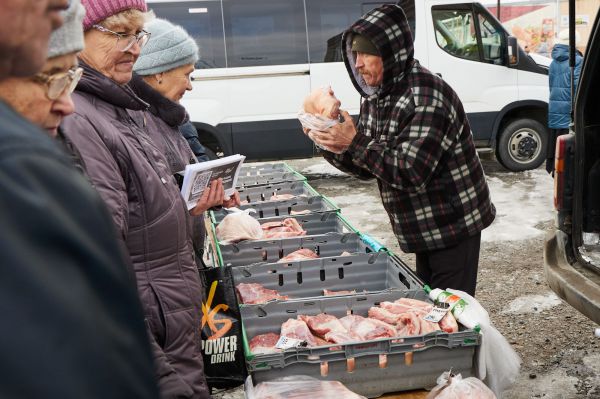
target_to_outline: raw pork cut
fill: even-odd
[[[323,295],[325,296],[329,296],[344,295],[356,294],[356,290],[343,290],[337,291],[324,289],[323,291]]]
[[[296,195],[290,194],[274,194],[270,197],[270,201],[279,201],[288,200],[296,198]]]
[[[232,243],[244,240],[262,239],[264,234],[259,222],[245,211],[236,212],[226,215],[216,228],[216,235],[220,242],[227,243]]]
[[[307,342],[308,346],[317,346],[317,341],[309,329],[307,325],[304,321],[290,318],[282,324],[281,329],[281,336],[298,339]]]
[[[299,315],[298,319],[305,321],[313,333],[325,339],[330,342],[337,343],[343,343],[357,340],[356,337],[352,336],[342,324],[336,316],[321,313],[316,316]]]
[[[319,88],[312,91],[305,99],[303,105],[304,112],[329,119],[337,119],[339,116],[339,110],[341,103],[335,96],[331,88]]]
[[[369,340],[383,338],[388,338],[396,336],[396,331],[394,327],[386,323],[379,320],[364,317],[356,315],[349,315],[340,319],[341,323],[351,335],[356,337],[361,340]]]
[[[293,252],[282,258],[277,263],[283,263],[303,260],[316,259],[320,257],[317,254],[310,250],[305,248]]]
[[[305,235],[306,231],[303,230],[301,225],[293,218],[287,218],[282,221],[262,223],[261,227],[264,233],[264,238],[283,238],[301,236]]]
[[[256,304],[263,303],[267,302],[271,300],[285,300],[290,298],[284,295],[280,295],[278,291],[265,288],[261,284],[253,283],[241,283],[236,285],[236,290],[241,303],[248,304]]]
[[[271,353],[275,353],[280,350],[275,347],[280,337],[278,334],[272,333],[268,333],[266,334],[261,334],[256,336],[249,342],[249,346],[252,353],[257,354],[264,353],[262,354]]]

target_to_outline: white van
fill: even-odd
[[[243,153],[250,160],[261,160],[313,156],[316,150],[312,142],[303,135],[296,117],[303,99],[313,88],[331,85],[344,108],[354,115],[359,113],[360,98],[351,83],[341,58],[341,33],[366,12],[384,3],[398,3],[405,9],[415,37],[415,57],[427,68],[443,77],[457,92],[468,113],[477,147],[494,149],[500,162],[511,170],[531,169],[540,165],[545,159],[547,132],[548,70],[524,53],[492,14],[479,3],[450,0],[405,0],[388,2],[359,0],[148,0],[149,7],[158,16],[184,26],[200,45],[200,59],[193,77],[194,90],[185,96],[183,102],[199,132],[201,141],[216,154]]]

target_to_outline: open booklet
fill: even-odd
[[[183,174],[183,180],[181,186],[181,192],[189,210],[195,207],[209,183],[221,177],[226,196],[232,195],[235,189],[238,176],[245,157],[240,154],[234,155],[209,161],[187,165]]]

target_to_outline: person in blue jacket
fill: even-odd
[[[560,32],[556,43],[551,53],[552,59],[549,69],[549,82],[550,92],[548,112],[548,126],[550,129],[550,139],[548,145],[546,166],[546,170],[553,175],[554,171],[554,160],[556,140],[560,135],[567,134],[571,120],[570,112],[571,108],[571,72],[569,64],[569,29]],[[574,81],[575,91],[577,88],[583,59],[580,53],[576,50],[576,56],[574,74]],[[576,45],[579,41],[579,35],[576,31]]]

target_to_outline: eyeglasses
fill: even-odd
[[[46,95],[52,101],[56,100],[68,90],[69,94],[73,92],[82,76],[83,72],[83,68],[75,68],[66,72],[62,72],[50,75],[42,73],[35,74],[33,79],[47,86]]]
[[[100,25],[93,25],[92,27],[97,30],[102,32],[111,34],[117,36],[117,40],[116,47],[120,52],[125,52],[132,48],[136,42],[142,49],[146,45],[149,39],[151,34],[148,32],[143,30],[136,34],[124,34],[115,32],[104,27]]]

